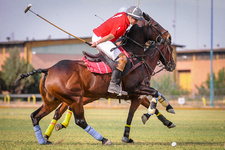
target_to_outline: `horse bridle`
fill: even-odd
[[[165,42],[169,43],[171,42],[169,42],[164,38],[162,36],[167,33],[169,32],[166,30],[163,32],[162,32],[157,28],[153,25],[152,26],[151,21],[153,20],[151,17],[149,21],[147,21],[145,20],[147,28],[147,41],[149,38],[149,28],[151,28],[154,33],[157,34],[155,31],[155,30],[160,34],[156,37],[155,42],[159,44],[164,44]],[[146,43],[143,45],[139,43],[133,39],[126,35],[130,32],[129,31],[125,34],[124,39],[128,39],[132,41],[134,43],[142,48],[146,49],[147,47],[148,49],[149,45],[146,45]]]
[[[147,21],[145,20],[146,23],[148,27],[147,31],[148,30],[147,32],[149,31],[149,26],[152,30],[152,28],[156,29],[154,30],[152,31],[156,34],[158,33],[155,33],[155,30],[159,33],[160,34],[156,37],[155,41],[160,44],[166,43],[164,42],[171,43],[167,41],[168,40],[162,37],[162,36],[167,33],[169,32],[166,30],[163,32],[162,32],[152,24],[151,23],[153,19],[151,17],[149,21]],[[149,35],[147,34],[147,40],[149,37]],[[157,24],[158,26],[158,23]]]
[[[169,46],[166,47],[167,51],[168,49],[169,55],[169,59],[167,60],[162,52],[158,47],[157,45],[151,45],[156,47],[154,47],[154,48],[159,51],[160,54],[163,59],[163,61],[164,61],[166,65],[165,64],[162,68],[161,66],[161,69],[155,72],[148,64],[144,58],[147,57],[152,57],[152,55],[150,56],[145,54],[141,55],[139,55],[133,54],[131,57],[139,59],[137,58],[141,58],[141,62],[142,61],[144,66],[146,67],[148,73],[149,79],[152,75],[153,76],[158,73],[164,69],[166,69],[172,67],[172,64],[171,57],[170,57],[172,52]],[[151,76],[149,70],[153,71],[152,72],[152,74]],[[159,45],[161,44],[158,43],[154,43]],[[161,59],[160,61],[162,62]]]

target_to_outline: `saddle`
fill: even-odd
[[[110,59],[107,55],[100,51],[98,54],[94,55],[84,51],[82,52],[84,56],[82,59],[85,63],[89,71],[93,72],[94,73],[104,74],[107,73],[111,73],[113,69],[114,65],[114,61]],[[128,61],[126,65],[122,74],[122,76],[123,76],[128,73],[132,65],[131,66],[131,62],[128,58]]]
[[[112,60],[106,55],[102,52],[100,51],[98,54],[94,55],[84,51],[82,51],[83,54],[86,59],[91,62],[104,62],[106,64],[112,69],[114,64],[114,61]]]

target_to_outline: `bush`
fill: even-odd
[[[214,91],[214,95],[220,96],[225,95],[225,68],[222,68],[222,69],[218,71],[217,78],[216,77],[214,73],[213,74],[213,81]],[[207,80],[200,85],[199,88],[197,85],[196,87],[198,90],[198,94],[201,95],[209,95],[210,93],[210,74],[208,74]]]

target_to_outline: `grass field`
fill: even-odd
[[[161,112],[178,127],[171,129],[166,128],[155,116],[152,116],[148,122],[144,125],[142,124],[141,115],[147,111],[144,109],[137,110],[133,120],[130,137],[134,140],[135,144],[128,144],[121,142],[128,111],[127,109],[86,109],[85,112],[86,119],[89,124],[101,134],[112,141],[114,145],[108,146],[102,146],[101,143],[93,138],[83,130],[74,124],[74,120],[72,117],[69,128],[56,132],[54,130],[49,140],[55,145],[39,145],[35,136],[30,118],[30,114],[36,109],[0,109],[0,149],[36,149],[45,150],[53,149],[51,150],[64,149],[108,149],[117,149],[121,150],[126,149],[132,150],[147,149],[152,149],[156,150],[167,149],[225,149],[225,110],[176,110],[176,115],[170,114],[163,110]],[[52,113],[40,121],[40,125],[42,129],[42,133],[44,133],[54,113]],[[172,147],[171,143],[175,141],[177,143],[177,147]],[[64,115],[60,121],[58,122],[62,122]]]

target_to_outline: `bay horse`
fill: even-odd
[[[102,141],[102,144],[108,145],[113,143],[105,138],[90,126],[87,123],[84,116],[83,101],[83,97],[87,97],[96,98],[96,94],[98,98],[115,98],[118,96],[107,92],[107,88],[109,84],[111,74],[106,74],[102,75],[98,74],[94,74],[87,70],[87,68],[83,61],[79,60],[62,60],[51,67],[47,69],[38,69],[26,74],[22,74],[18,81],[36,73],[44,73],[44,75],[41,79],[39,88],[44,102],[40,108],[39,108],[31,114],[31,118],[36,136],[39,144],[49,144],[50,142],[45,140],[42,135],[41,129],[38,122],[45,116],[57,108],[60,103],[64,102],[69,105],[75,118],[75,123],[82,128],[97,140]],[[154,32],[150,28],[149,23],[147,26],[139,27],[134,25],[128,34],[129,38],[123,48],[127,51],[133,54],[134,62],[136,65],[135,69],[131,70],[129,74],[123,77],[122,82],[123,89],[128,92],[128,96],[122,96],[121,99],[130,99],[131,103],[123,138],[130,140],[129,138],[130,127],[134,113],[141,103],[143,101],[138,97],[141,95],[151,95],[156,98],[158,95],[157,91],[141,83],[146,79],[150,79],[149,74],[150,76],[159,60],[163,63],[168,71],[173,71],[176,66],[172,57],[172,49],[171,45],[160,44],[153,53],[149,48],[144,52],[143,46],[139,52],[135,50],[140,49],[140,45],[145,45],[146,42],[150,40],[155,40],[159,34],[152,33]],[[154,58],[150,59],[148,58],[154,54]]]
[[[66,103],[62,103],[56,110],[50,123],[48,127],[45,132],[44,136],[45,140],[48,140],[50,137],[55,126],[55,130],[58,131],[64,128],[67,128],[72,115],[72,111],[70,107]],[[158,111],[157,107],[155,113],[158,119],[162,122],[164,126],[168,127],[169,129],[172,128],[177,127],[171,121],[166,118],[165,118],[163,114]],[[141,97],[142,100],[141,105],[142,105],[148,109],[150,105],[150,103],[149,99],[145,96],[143,98]],[[85,105],[93,102],[99,99],[95,98],[91,98],[83,97],[83,105]],[[151,115],[147,114],[142,115],[141,119],[144,125],[148,119],[149,119]],[[62,117],[63,113],[67,110],[65,117],[62,123],[56,124],[58,120]],[[172,105],[171,107],[169,103],[168,106],[163,106],[166,107],[167,112],[171,113],[175,113],[173,112],[173,108],[171,109]],[[133,143],[133,142],[130,138],[129,141],[122,141],[128,143]]]
[[[69,104],[63,103],[56,109],[53,118],[49,125],[49,126],[45,132],[44,138],[47,140],[48,140],[52,132],[54,127],[56,128],[56,131],[58,131],[63,128],[65,128],[68,126],[72,113],[71,108],[68,107],[68,105]],[[166,43],[169,44],[170,44],[171,40],[171,37],[169,33],[160,25],[146,13],[143,13],[143,15],[146,20],[142,21],[138,21],[138,23],[137,23],[139,27],[142,27],[146,25],[151,24],[150,28],[155,32],[161,33],[156,37],[155,41],[158,43],[168,42]],[[163,124],[169,128],[172,128],[176,126],[169,120],[164,117],[163,114],[158,111],[158,109],[156,109],[155,113],[157,117]],[[163,100],[163,101],[167,101],[167,106],[164,105],[166,104],[161,104],[165,107],[166,107],[167,112],[171,113],[175,113],[172,107],[166,99],[162,96]],[[142,100],[141,105],[142,105],[147,108],[151,107],[150,106],[150,102],[149,100],[146,96],[141,98],[143,99]],[[91,98],[83,97],[83,105],[85,105],[94,101],[98,100],[98,98]],[[62,115],[67,109],[68,108],[68,110],[66,114],[66,116],[63,122],[59,124],[56,124],[59,119],[60,119]],[[142,116],[142,121],[144,125],[146,122],[150,117],[151,116],[147,113]],[[130,142],[131,140],[127,141],[125,142]],[[164,103],[162,102],[160,101],[160,103]],[[154,28],[155,30],[152,29]],[[163,36],[165,37],[160,37]]]

